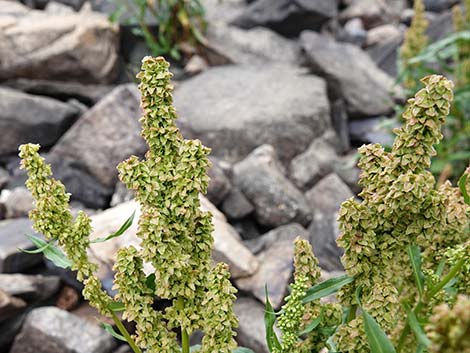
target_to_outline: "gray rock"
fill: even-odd
[[[58,141],[51,151],[52,156],[72,161],[93,176],[102,184],[107,187],[113,188],[117,180],[117,173],[116,166],[126,158],[133,154],[140,155],[146,151],[147,147],[140,135],[141,128],[138,120],[141,114],[139,106],[139,92],[133,84],[125,84],[117,87],[79,119],[77,123]]]
[[[387,42],[392,41],[401,40],[403,35],[400,29],[396,25],[392,24],[384,24],[370,29],[367,33],[366,46],[382,45]]]
[[[367,36],[367,32],[365,29],[361,19],[359,18],[352,18],[345,23],[343,30],[339,30],[339,32],[337,35],[337,39],[342,42],[348,42],[362,47],[366,40]]]
[[[271,302],[274,308],[280,307],[286,294],[288,284],[291,279],[293,271],[293,242],[298,235],[308,240],[308,233],[303,227],[298,224],[289,224],[275,229],[260,237],[258,241],[263,243],[262,247],[263,249],[257,256],[260,266],[259,270],[252,276],[238,279],[235,282],[238,288],[244,291],[249,292],[260,301],[264,303],[265,299],[265,285],[268,284],[268,294]]]
[[[343,251],[336,244],[336,239],[339,234],[338,226],[336,221],[340,206],[343,201],[354,196],[351,191],[337,175],[332,173],[325,177],[306,193],[306,197],[314,213],[313,220],[309,228],[310,238],[314,253],[319,260],[320,266],[329,271],[342,270],[340,259]]]
[[[436,12],[440,12],[446,10],[459,3],[459,0],[424,0],[424,4],[426,11]]]
[[[239,188],[233,188],[227,196],[221,205],[221,209],[226,216],[230,219],[240,219],[245,217],[254,211],[254,207],[240,190]]]
[[[393,111],[394,102],[390,93],[394,85],[394,80],[378,68],[368,55],[356,46],[346,43],[339,43],[330,38],[318,34],[312,31],[304,31],[301,35],[301,44],[306,54],[308,66],[317,74],[327,79],[329,90],[335,98],[343,98],[346,104],[348,113],[351,117],[362,116],[371,116],[390,113]]]
[[[82,84],[78,82],[66,82],[47,80],[36,80],[20,78],[4,82],[3,84],[14,89],[20,90],[30,94],[47,96],[64,101],[73,98],[89,106],[94,105],[113,89],[113,87],[108,85],[88,84]]]
[[[206,36],[208,43],[208,57],[211,65],[230,63],[236,64],[255,65],[263,66],[271,62],[278,62],[286,64],[298,65],[300,57],[300,48],[296,42],[291,41],[268,29],[259,27],[248,30],[240,29],[236,27],[217,23],[209,26]]]
[[[7,170],[3,169],[5,168],[0,167],[0,190],[9,182],[10,176]]]
[[[199,139],[206,145],[212,148],[214,155],[228,161],[237,161],[244,157],[256,147],[265,143],[273,145],[277,150],[281,160],[288,161],[294,156],[304,150],[314,138],[322,134],[329,127],[329,104],[327,99],[325,82],[320,78],[305,74],[304,70],[282,66],[254,67],[226,66],[211,69],[181,84],[175,91],[175,104],[180,117],[177,122],[182,130],[184,136]]]
[[[388,119],[385,117],[376,117],[372,118],[349,121],[349,128],[351,139],[356,145],[374,143],[379,143],[384,146],[392,146],[394,139],[394,135],[392,132],[393,128],[397,127],[401,124],[394,119]]]
[[[72,14],[75,12],[74,8],[67,5],[61,2],[53,1],[49,1],[44,9],[45,12],[49,14],[58,15],[67,15]]]
[[[212,165],[208,171],[208,175],[210,179],[208,188],[206,196],[214,205],[218,206],[226,197],[230,192],[232,188],[231,182],[224,172],[221,165],[224,162],[215,158],[211,158]]]
[[[367,29],[389,22],[392,18],[392,13],[388,5],[386,0],[351,0],[349,6],[341,12],[339,16],[340,20],[345,21],[354,18],[360,18],[364,24]]]
[[[16,338],[10,353],[107,353],[112,351],[116,346],[116,342],[112,336],[97,325],[92,324],[65,311],[54,307],[44,307],[32,310],[27,316],[20,333]]]
[[[232,21],[242,13],[246,6],[245,0],[227,0],[223,1],[217,0],[200,0],[205,9],[205,17],[209,24],[216,23],[220,23],[227,24]]]
[[[264,310],[264,306],[255,300],[248,297],[239,297],[234,304],[234,311],[239,320],[239,326],[237,329],[237,335],[236,339],[239,345],[245,347],[252,349],[255,353],[269,353],[265,340]]]
[[[338,0],[299,0],[295,1],[287,0],[257,0],[246,7],[243,13],[232,22],[242,28],[252,28],[258,26],[268,27],[285,36],[292,37],[296,36],[304,29],[320,30],[323,24],[337,15]]]
[[[125,202],[133,200],[135,196],[133,190],[131,190],[127,189],[126,185],[119,181],[116,184],[114,192],[111,199],[110,206],[113,207],[117,206]]]
[[[368,48],[366,51],[378,67],[392,77],[396,77],[398,73],[398,69],[397,65],[399,48],[401,47],[402,43],[402,35],[398,38],[394,38],[385,41],[381,43]]]
[[[38,143],[45,147],[50,146],[56,142],[60,137],[73,123],[77,117],[78,111],[76,108],[62,102],[49,98],[30,95],[25,93],[7,88],[0,88],[0,136],[2,136],[0,143],[0,155],[16,154],[18,150],[18,145],[25,143]]]
[[[18,11],[10,15],[0,10],[4,26],[0,32],[0,80],[20,77],[57,80],[73,80],[90,83],[103,83],[112,81],[115,77],[117,66],[118,30],[117,25],[111,24],[106,17],[100,14],[85,11],[75,14],[56,15],[34,10]]]
[[[427,29],[426,33],[429,37],[431,42],[437,41],[444,38],[454,31],[452,16],[452,11],[446,11],[434,17],[430,20],[428,29]]]
[[[337,136],[337,140],[335,144],[335,149],[338,153],[342,154],[348,152],[351,148],[350,140],[349,136],[348,121],[347,108],[345,103],[342,99],[338,99],[331,103],[331,118],[334,130]]]
[[[26,305],[24,301],[18,298],[11,296],[0,288],[0,323],[12,317],[17,315]]]
[[[41,254],[27,254],[20,251],[19,249],[31,249],[35,248],[26,236],[26,234],[33,234],[38,236],[38,234],[32,231],[31,222],[28,218],[21,218],[13,220],[0,221],[0,273],[13,273],[22,272],[29,269],[42,262],[43,258]]]
[[[264,232],[260,229],[259,225],[254,218],[254,217],[251,213],[249,216],[239,220],[231,220],[232,225],[238,232],[244,240],[248,240],[258,238]],[[253,252],[253,249],[248,246],[249,250]]]
[[[0,201],[5,207],[6,213],[4,218],[12,218],[27,217],[29,212],[33,207],[33,199],[31,193],[24,187],[17,187],[12,190],[3,190],[0,194]]]
[[[55,276],[29,275],[19,274],[0,274],[0,289],[9,295],[28,301],[43,300],[47,299],[54,295],[58,291],[60,284],[60,277]]]
[[[255,208],[255,214],[256,218],[260,224],[270,227],[276,227],[291,222],[298,222],[306,226],[311,221],[311,212],[303,195],[285,176],[272,146],[266,145],[262,145],[253,151],[248,157],[234,165],[234,183],[245,195]]]

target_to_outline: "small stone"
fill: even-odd
[[[57,297],[56,304],[57,307],[63,310],[70,311],[76,308],[80,302],[80,295],[76,289],[69,286],[64,286]]]
[[[230,192],[221,205],[221,209],[226,216],[230,219],[241,219],[247,216],[254,211],[254,207],[240,190],[239,188],[232,188],[231,192]]]
[[[0,203],[4,204],[6,209],[6,213],[5,218],[9,219],[12,218],[27,217],[29,213],[33,208],[33,199],[31,193],[24,187],[17,187],[12,190],[3,190],[0,195]]]
[[[360,18],[364,24],[367,29],[386,23],[391,20],[392,14],[386,0],[352,0],[347,8],[341,12],[339,18],[344,21],[349,19],[356,18]]]
[[[365,43],[367,36],[367,32],[364,27],[362,20],[359,18],[352,18],[345,23],[344,28],[344,34],[339,36],[341,41],[349,42],[356,45],[361,46]]]
[[[209,66],[206,60],[200,56],[198,55],[193,55],[189,61],[185,64],[184,70],[190,75],[195,75],[200,73],[207,69]]]
[[[390,24],[386,24],[370,29],[367,33],[366,46],[379,45],[389,41],[401,39],[402,35],[401,31],[398,29],[396,25]]]
[[[116,343],[113,337],[96,324],[91,324],[86,321],[56,307],[43,307],[31,311],[27,316],[20,334],[16,337],[10,353],[109,353],[116,347]]]
[[[116,184],[114,194],[113,194],[111,199],[110,206],[113,207],[117,206],[125,202],[133,200],[135,196],[133,190],[129,190],[126,186],[125,184],[120,181],[119,180]]]
[[[0,288],[0,323],[16,315],[25,307],[26,307],[26,303],[22,300],[18,298],[11,296]]]
[[[351,140],[357,145],[378,143],[384,146],[392,146],[394,140],[394,136],[392,132],[393,128],[400,126],[400,123],[394,119],[389,119],[385,117],[374,117],[372,118],[353,120],[349,122],[349,128]]]
[[[30,275],[18,274],[0,274],[0,289],[4,291],[8,294],[24,300],[28,302],[45,300],[53,296],[58,291],[60,284],[60,278],[56,276]]]
[[[208,171],[208,175],[210,179],[208,188],[206,196],[214,205],[218,206],[225,198],[229,194],[232,187],[231,183],[229,179],[226,175],[221,165],[222,161],[216,158],[212,157],[211,160],[212,165]]]

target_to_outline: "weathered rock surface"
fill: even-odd
[[[97,325],[88,323],[88,322],[56,307],[44,307],[32,310],[27,316],[20,333],[16,338],[10,353],[107,353],[112,351],[116,347],[116,343],[113,337]]]
[[[314,253],[319,260],[320,266],[329,271],[342,270],[340,259],[343,251],[336,244],[336,239],[339,234],[338,226],[336,219],[342,202],[349,198],[354,196],[350,189],[336,174],[332,173],[325,177],[306,193],[306,197],[313,212],[313,220],[309,228],[310,238]]]
[[[328,82],[328,88],[333,96],[344,98],[349,116],[371,116],[389,113],[393,111],[394,102],[390,93],[394,85],[394,80],[378,68],[368,55],[359,48],[351,44],[345,43],[339,43],[330,38],[318,34],[312,31],[305,31],[301,33],[300,41],[307,58],[307,63],[314,73],[326,78]]]
[[[385,146],[391,146],[393,143],[395,135],[392,133],[392,129],[401,125],[397,122],[383,117],[375,117],[373,118],[363,119],[351,121],[349,123],[349,131],[352,140],[357,144],[379,143]]]
[[[241,219],[254,211],[254,207],[240,190],[239,188],[233,188],[227,196],[221,205],[221,209],[226,216],[230,219]]]
[[[273,307],[279,308],[286,294],[287,288],[293,272],[293,242],[295,238],[300,236],[308,240],[308,233],[303,227],[298,224],[289,224],[277,228],[265,234],[255,241],[262,242],[260,254],[256,255],[261,267],[252,277],[237,279],[235,282],[238,288],[244,291],[250,292],[255,298],[264,303],[265,299],[265,285],[268,284],[268,294]]]
[[[388,40],[373,46],[367,48],[367,52],[372,59],[380,69],[393,77],[396,77],[398,70],[397,64],[399,48],[401,47],[402,43],[402,38],[401,36],[397,38],[392,38]]]
[[[0,221],[0,273],[13,273],[22,272],[40,263],[43,259],[41,254],[27,254],[20,251],[19,249],[30,249],[35,248],[26,236],[26,234],[36,234],[32,231],[31,222],[28,218],[19,218],[19,219]]]
[[[354,18],[360,18],[364,24],[367,29],[383,24],[391,20],[392,14],[386,0],[349,0],[349,5],[346,9],[341,12],[339,18],[344,21]]]
[[[12,218],[27,217],[29,212],[33,207],[33,199],[30,192],[24,187],[17,187],[12,190],[3,190],[0,194],[0,204],[4,205],[6,213],[5,214],[5,218]]]
[[[303,195],[285,176],[281,165],[272,146],[268,145],[262,145],[253,151],[248,157],[234,165],[233,169],[234,173],[233,179],[234,183],[244,194],[254,206],[255,210],[255,215],[259,223],[271,227],[276,227],[291,222],[298,222],[306,226],[311,221],[311,211]]]
[[[255,353],[269,353],[265,341],[264,310],[264,306],[260,303],[253,299],[248,297],[239,297],[234,304],[234,311],[239,320],[239,326],[237,329],[237,335],[236,339],[239,345],[245,347],[252,349]]]
[[[198,138],[206,145],[211,147],[214,155],[229,161],[237,161],[244,157],[256,147],[265,143],[274,145],[282,161],[287,161],[305,149],[314,138],[322,134],[329,127],[329,104],[327,99],[325,82],[320,78],[305,74],[304,70],[280,66],[256,67],[226,66],[210,69],[180,85],[175,91],[175,105],[180,117],[177,122],[185,138]]]
[[[1,167],[0,168],[0,190],[7,184],[10,178],[8,171]]]
[[[2,290],[9,295],[28,301],[43,300],[49,298],[58,291],[60,283],[59,277],[55,276],[29,275],[19,274],[0,274],[0,290]]]
[[[296,42],[286,39],[275,32],[265,28],[259,27],[248,30],[240,29],[236,27],[217,23],[209,26],[206,36],[209,44],[209,61],[213,64],[222,64],[227,63],[263,66],[271,62],[277,62],[296,65],[299,63],[300,53],[300,48]]]
[[[286,36],[290,37],[297,36],[302,30],[307,29],[320,30],[323,24],[337,15],[338,0],[299,0],[295,1],[285,0],[257,0],[246,7],[243,13],[232,22],[241,28],[252,28],[258,26],[268,27]]]
[[[51,155],[63,159],[72,161],[97,179],[102,185],[113,188],[117,180],[117,172],[116,167],[119,163],[133,154],[140,155],[146,151],[147,147],[140,135],[141,128],[139,120],[141,114],[139,99],[140,95],[136,87],[131,84],[125,84],[117,87],[85,114],[77,122],[57,143],[51,151]]]
[[[440,12],[450,8],[454,5],[460,2],[458,1],[460,0],[424,0],[424,5],[426,10],[429,11],[436,12]]]
[[[117,66],[118,28],[107,20],[103,15],[86,11],[80,13],[55,15],[46,12],[30,10],[26,7],[20,8],[9,1],[3,1],[0,7],[0,80],[20,77],[59,80],[73,80],[82,82],[97,83],[109,82],[114,79]],[[9,5],[16,9],[8,10]]]
[[[0,155],[15,154],[17,153],[19,145],[25,143],[38,143],[45,147],[50,146],[57,141],[60,137],[73,123],[77,117],[78,111],[75,107],[59,101],[49,98],[30,95],[25,93],[7,88],[0,87]]]
[[[210,179],[208,188],[206,196],[215,206],[219,205],[231,191],[232,187],[231,183],[229,179],[226,175],[222,166],[223,162],[215,158],[211,158],[212,164],[208,171],[208,175]]]

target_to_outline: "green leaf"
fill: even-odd
[[[125,310],[125,307],[123,303],[119,301],[112,301],[108,306],[108,308],[114,312],[121,312]]]
[[[274,348],[280,351],[281,347],[278,337],[274,331],[274,324],[276,320],[276,315],[272,306],[269,300],[267,284],[265,288],[266,297],[265,312],[264,319],[266,335],[266,341],[270,352],[273,352]]]
[[[71,268],[72,263],[60,249],[55,245],[50,242],[49,243],[42,239],[36,236],[32,235],[26,235],[30,240],[38,249],[42,249],[42,254],[56,266],[64,269]]]
[[[102,323],[103,328],[114,337],[119,340],[124,341],[122,342],[127,342],[127,341],[124,336],[121,335],[114,330],[113,326],[107,323]]]
[[[91,243],[99,243],[104,242],[113,238],[119,237],[121,235],[128,229],[129,229],[133,222],[133,220],[136,212],[135,210],[132,214],[122,225],[116,232],[112,234],[102,238],[98,238],[91,241]]]
[[[323,311],[322,309],[319,316],[305,327],[305,329],[298,333],[298,336],[301,336],[310,332],[316,328],[320,324],[323,319]]]
[[[347,275],[343,275],[343,276],[332,278],[314,286],[307,290],[306,294],[303,300],[304,304],[308,303],[314,300],[316,300],[334,293],[345,285],[353,282],[354,278]]]
[[[248,348],[244,347],[237,347],[236,349],[232,350],[232,353],[254,353],[254,351]]]
[[[371,349],[371,353],[396,353],[395,349],[385,333],[371,315],[369,314],[362,308],[362,313],[364,325],[365,330],[368,342]]]
[[[466,187],[467,180],[468,178],[468,174],[463,174],[459,180],[458,184],[462,195],[466,204],[470,205],[470,196]]]
[[[29,254],[35,254],[42,253],[49,247],[53,244],[53,242],[49,242],[45,245],[39,248],[33,250],[29,250],[18,248],[19,251]]]
[[[154,292],[155,292],[156,288],[156,284],[155,279],[156,277],[154,273],[152,273],[146,277],[146,286]]]
[[[424,347],[428,347],[431,343],[431,342],[426,335],[423,330],[414,312],[410,309],[408,305],[405,305],[405,310],[407,314],[407,320],[417,339],[420,344],[426,346]]]
[[[201,349],[201,345],[199,344],[195,345],[194,345],[190,347],[190,353],[196,352],[200,350]]]
[[[410,245],[407,250],[408,250],[408,254],[410,258],[413,271],[414,278],[419,292],[420,298],[422,298],[424,293],[424,281],[425,277],[422,271],[421,266],[421,254],[419,246],[415,245]]]

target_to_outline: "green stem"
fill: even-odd
[[[447,285],[460,271],[462,267],[467,259],[463,258],[457,262],[451,269],[447,275],[443,278],[441,282],[436,285],[428,294],[428,298],[432,298],[435,295]]]
[[[406,323],[404,328],[399,338],[398,344],[396,349],[397,353],[400,353],[403,348],[404,343],[405,345],[405,340],[410,332],[410,328],[408,320],[406,320]],[[417,315],[419,314],[422,309],[424,305],[424,303],[420,301],[419,301],[415,308],[414,307],[413,312]]]
[[[349,314],[347,320],[347,322],[349,322],[353,320],[356,316],[357,309],[357,305],[352,305],[350,308]]]
[[[182,353],[188,353],[190,352],[190,348],[189,335],[187,330],[181,324],[181,329],[182,349]],[[182,297],[178,297],[177,301],[176,306],[178,310],[183,310],[184,308],[184,298]]]
[[[135,353],[142,353],[142,352],[130,335],[126,328],[124,326],[121,321],[113,311],[111,311],[112,318],[113,320],[120,332],[124,337],[131,348]]]

